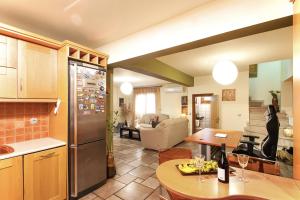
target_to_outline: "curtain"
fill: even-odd
[[[144,87],[140,88],[134,88],[134,90],[133,95],[134,93],[133,102],[133,121],[135,126],[136,124],[136,120],[141,118],[144,114],[151,113],[160,113],[160,88],[158,87]]]

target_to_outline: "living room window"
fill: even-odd
[[[156,102],[155,93],[147,93],[143,94],[140,94],[136,95],[135,100],[135,110],[136,118],[140,118],[145,114],[152,113],[156,113]]]
[[[138,120],[145,114],[156,113],[160,112],[160,88],[158,87],[142,87],[140,88],[134,88],[134,104],[133,120],[136,125],[137,121]]]

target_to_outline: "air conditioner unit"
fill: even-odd
[[[185,89],[183,86],[175,84],[169,84],[164,86],[164,91],[167,93],[180,93],[184,92],[184,88]]]

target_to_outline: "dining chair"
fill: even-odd
[[[159,164],[161,164],[167,161],[177,159],[192,159],[192,151],[190,149],[182,148],[171,148],[166,150],[160,151],[159,152]]]
[[[167,161],[177,159],[192,159],[192,152],[190,149],[182,148],[170,148],[170,149],[159,151],[159,164],[161,164]],[[187,199],[175,194],[175,193],[172,192],[167,190],[168,193],[171,199],[172,200],[190,200],[192,199]],[[166,198],[162,196],[162,189],[160,185],[160,199],[165,200],[166,200]]]

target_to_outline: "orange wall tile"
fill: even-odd
[[[48,103],[0,103],[0,144],[6,144],[41,138],[49,136],[49,118],[50,112]],[[38,118],[38,123],[33,125],[29,122],[31,118]]]

